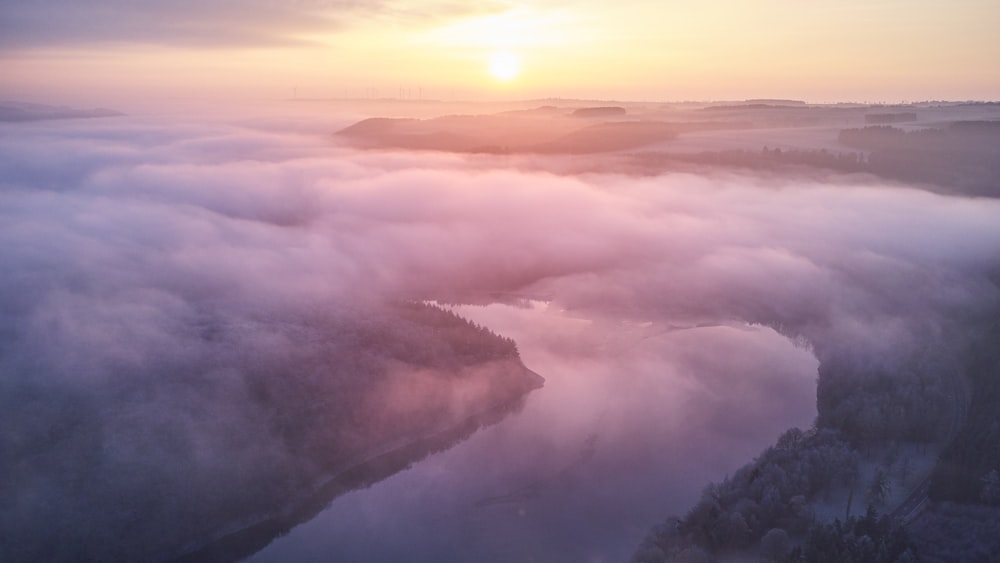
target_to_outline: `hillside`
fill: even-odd
[[[121,369],[83,387],[56,385],[62,376],[5,378],[2,402],[2,466],[0,525],[8,537],[0,549],[3,561],[158,560],[195,553],[205,560],[208,546],[248,528],[257,548],[347,490],[382,478],[500,417],[526,393],[541,385],[541,379],[521,364],[514,343],[436,307],[416,302],[391,305],[352,307],[308,317],[277,319],[204,319],[189,328],[191,358],[146,356],[141,370]],[[246,551],[230,543],[215,560],[229,560]]]
[[[430,150],[466,153],[524,153],[585,154],[636,148],[658,142],[668,141],[676,136],[676,130],[671,124],[656,120],[627,118],[624,108],[586,108],[575,110],[544,107],[535,109],[480,115],[445,116],[422,120],[405,118],[368,118],[341,130],[336,134],[354,145],[365,148],[384,148]]]

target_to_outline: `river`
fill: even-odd
[[[789,426],[810,426],[815,416],[816,361],[811,352],[767,328],[737,324],[673,324],[617,318],[589,318],[559,310],[541,301],[522,305],[456,306],[456,312],[516,341],[525,364],[547,379],[544,387],[531,393],[523,409],[444,452],[431,456],[370,487],[337,497],[326,510],[246,560],[253,563],[302,562],[493,562],[625,561],[651,526],[672,514],[682,514],[696,501],[707,482],[719,480],[753,458]]]

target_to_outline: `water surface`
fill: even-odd
[[[430,457],[372,487],[337,497],[325,511],[249,559],[253,563],[342,561],[409,562],[474,561],[621,561],[627,558],[652,524],[691,507],[708,481],[720,479],[748,461],[789,426],[809,426],[815,415],[816,359],[809,353],[768,328],[739,325],[686,326],[622,320],[582,318],[537,302],[523,308],[500,305],[456,308],[460,314],[516,340],[525,364],[546,378],[545,387],[530,394],[524,409],[445,452]]]

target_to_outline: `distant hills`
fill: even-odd
[[[55,106],[31,103],[10,101],[0,101],[0,122],[23,122],[49,120],[64,119],[91,118],[123,116],[124,113],[114,110],[105,108],[83,109],[78,109],[65,106]]]
[[[336,133],[352,144],[364,148],[394,148],[474,153],[515,153],[582,154],[632,149],[675,138],[678,134],[675,125],[667,122],[631,117],[623,107],[561,108],[547,106],[534,109],[483,115],[451,115],[431,119],[367,118]]]

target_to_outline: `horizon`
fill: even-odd
[[[22,105],[65,109],[77,111],[109,110],[125,116],[152,116],[163,114],[208,117],[213,114],[224,119],[258,116],[263,117],[285,113],[298,114],[312,104],[338,108],[332,116],[348,119],[387,117],[409,117],[424,120],[453,115],[492,115],[514,110],[540,109],[546,107],[574,108],[616,106],[628,108],[630,114],[651,107],[680,110],[705,107],[734,107],[769,106],[775,109],[822,108],[885,110],[900,109],[924,109],[972,106],[988,107],[1000,104],[1000,99],[968,99],[912,100],[895,102],[843,100],[822,102],[784,98],[721,99],[689,100],[611,99],[558,97],[478,100],[472,99],[415,99],[388,97],[370,98],[305,98],[299,97],[226,100],[195,97],[174,97],[169,98],[123,101],[119,104],[95,103],[75,103],[71,101],[0,98],[0,106],[16,107]],[[386,108],[386,113],[380,113],[379,108]]]

